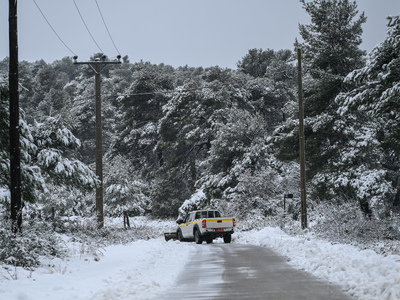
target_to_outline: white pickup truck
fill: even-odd
[[[191,212],[186,216],[184,220],[177,220],[178,226],[176,233],[177,239],[184,241],[194,240],[197,244],[201,244],[204,240],[208,243],[212,243],[213,239],[220,237],[222,237],[225,243],[230,243],[236,222],[234,218],[222,217],[219,211],[215,210],[200,210]]]

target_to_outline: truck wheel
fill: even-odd
[[[203,240],[200,234],[199,230],[196,229],[194,234],[195,238],[196,245],[197,244],[202,244]]]
[[[227,234],[226,236],[225,234],[223,238],[224,242],[225,243],[230,243],[231,241],[231,234]]]
[[[178,234],[176,235],[178,235],[178,239],[180,242],[184,242],[184,240],[181,230],[178,230]]]

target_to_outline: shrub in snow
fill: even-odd
[[[11,226],[10,222],[4,221],[0,223],[0,261],[13,266],[21,266],[25,268],[31,268],[40,265],[40,256],[63,256],[65,253],[65,249],[64,244],[59,236],[54,233],[51,227],[45,222],[37,222],[24,223],[22,233],[15,234],[10,231]]]
[[[314,210],[309,210],[309,218],[310,226],[317,235],[328,239],[334,241],[350,243],[356,242],[364,244],[374,241],[400,240],[399,220],[399,216],[393,215],[390,218],[380,219],[376,217],[366,217],[360,209],[358,204],[349,202],[351,203],[331,204],[317,204]]]
[[[33,205],[27,205],[25,211],[32,210],[35,215],[40,215],[46,218],[51,218],[56,221],[61,216],[91,216],[95,210],[95,204],[93,200],[95,198],[94,191],[90,191],[80,190],[77,188],[62,186],[56,186],[48,182],[47,186],[49,191],[45,192],[39,193],[38,202]]]
[[[123,221],[119,218],[105,218],[105,224],[103,228],[99,229],[97,227],[97,222],[95,218],[84,218],[78,217],[68,218],[61,218],[63,229],[66,236],[73,242],[79,243],[79,250],[80,254],[94,254],[98,255],[102,248],[109,245],[120,244],[126,244],[136,240],[144,239],[145,240],[162,237],[164,232],[177,228],[175,222],[171,220],[166,220],[150,219],[147,217],[141,216],[131,217],[131,227],[128,229],[124,229]]]
[[[145,182],[141,180],[131,161],[127,158],[118,154],[115,158],[107,158],[106,163],[106,171],[104,175],[104,181],[105,195],[104,199],[105,205],[105,211],[111,216],[125,216],[126,218],[129,216],[135,216],[144,214],[146,210],[148,210],[150,204],[149,193],[149,187]]]
[[[242,231],[261,230],[266,227],[278,227],[281,216],[273,216],[271,215],[267,217],[264,216],[262,211],[260,210],[251,210],[247,216],[247,217],[237,219],[237,230]]]

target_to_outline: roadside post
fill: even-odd
[[[291,199],[293,198],[293,194],[284,194],[284,213],[286,213],[286,197],[287,199]]]
[[[281,228],[282,230],[285,225],[286,221],[286,199],[291,199],[293,198],[293,194],[284,194],[283,207],[283,212],[281,220]]]

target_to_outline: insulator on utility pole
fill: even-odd
[[[94,71],[95,75],[95,115],[96,123],[95,127],[96,151],[96,175],[100,183],[96,188],[96,211],[98,228],[102,228],[104,225],[103,200],[103,166],[102,137],[102,130],[101,97],[101,72],[107,65],[112,64],[121,64],[120,57],[121,56],[117,57],[119,61],[106,61],[106,56],[102,54],[102,57],[94,60],[96,61],[80,62],[77,61],[78,57],[77,56],[73,56],[74,64],[84,64],[88,65]]]

